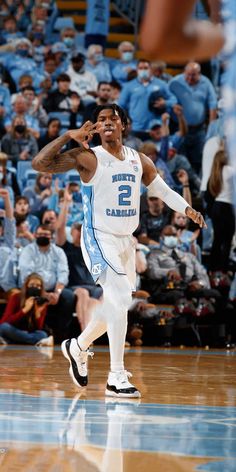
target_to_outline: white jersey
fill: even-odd
[[[97,158],[97,168],[95,174],[89,183],[82,183],[82,187],[84,214],[84,230],[95,230],[120,236],[131,235],[135,230],[139,223],[140,191],[142,172],[142,167],[139,155],[136,151],[128,147],[123,146],[124,160],[121,161],[111,154],[101,146],[97,146],[92,149]]]

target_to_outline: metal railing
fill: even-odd
[[[133,26],[134,31],[135,43],[136,48],[138,44],[138,36],[140,19],[145,5],[145,0],[113,0],[112,3],[115,9],[118,13],[118,14],[124,18]]]

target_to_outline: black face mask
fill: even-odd
[[[22,134],[25,132],[26,128],[26,126],[24,125],[16,125],[14,128],[17,133]]]
[[[36,242],[38,246],[40,246],[44,247],[49,245],[50,243],[50,241],[49,237],[44,236],[40,236],[36,238]]]
[[[26,291],[26,295],[29,297],[33,297],[40,296],[41,292],[41,289],[37,288],[39,287],[35,287],[31,286],[33,287],[28,287]]]

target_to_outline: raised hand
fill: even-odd
[[[99,123],[95,123],[95,124],[90,121],[88,121],[83,124],[81,128],[74,130],[68,130],[67,133],[69,135],[70,139],[72,139],[78,142],[78,143],[82,143],[85,148],[89,148],[88,142],[92,139],[94,134],[99,132],[101,128],[101,124]]]

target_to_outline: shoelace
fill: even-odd
[[[121,372],[119,375],[118,380],[123,384],[128,383],[129,385],[129,381],[128,379],[132,377],[132,374],[129,372],[125,370],[126,371]]]

